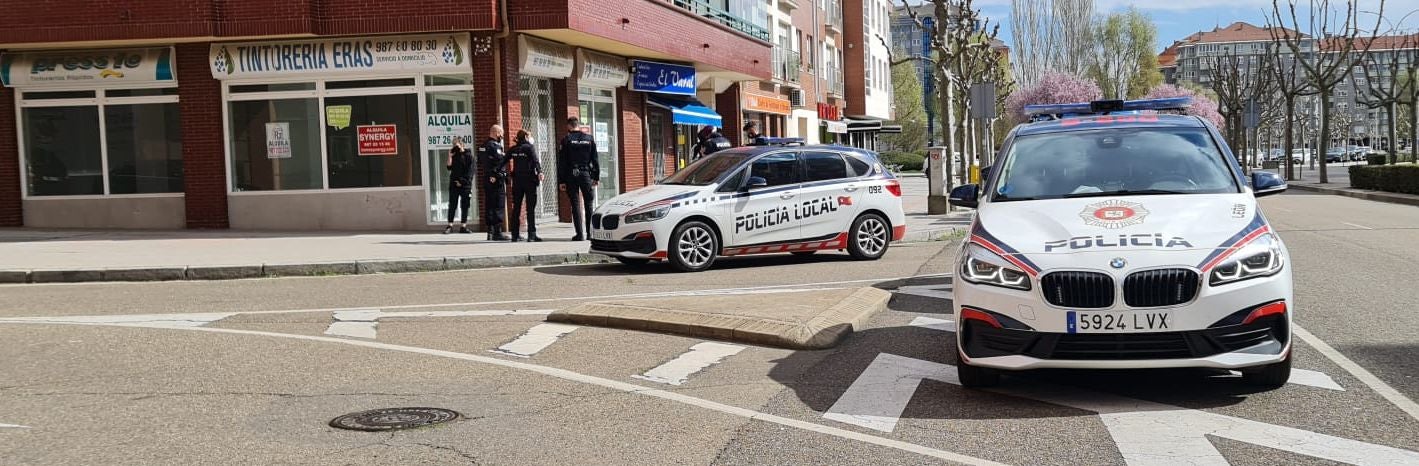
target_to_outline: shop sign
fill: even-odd
[[[745,110],[750,111],[787,115],[791,113],[792,106],[789,100],[751,94],[744,94],[743,105]]]
[[[340,38],[270,42],[217,43],[210,46],[209,61],[213,77],[217,79],[237,79],[381,72],[400,72],[467,73],[471,71],[469,64],[469,38],[467,34],[429,34],[423,35]]]
[[[841,120],[841,112],[838,106],[822,103],[818,103],[818,118],[824,120]]]
[[[160,82],[175,82],[173,67],[173,49],[169,47],[154,48],[49,52],[7,53],[0,56],[0,84],[9,87],[70,87],[101,88]]]
[[[292,157],[289,122],[270,122],[265,124],[267,156],[268,159],[287,159]]]
[[[352,106],[348,105],[335,105],[326,107],[326,124],[338,130],[344,129],[350,126],[352,110]]]
[[[471,146],[473,141],[473,126],[471,113],[455,113],[453,114],[430,114],[426,116],[423,134],[429,149],[449,149],[457,142],[461,142],[466,146]]]
[[[632,71],[633,75],[631,89],[635,91],[695,96],[696,86],[696,79],[695,68],[691,66],[671,64],[641,60],[631,60]]]
[[[845,122],[837,121],[825,121],[826,129],[828,133],[843,134],[848,133],[848,127]]]
[[[357,125],[358,156],[392,156],[398,154],[397,137],[397,129],[395,124],[385,124],[381,125]]]
[[[630,78],[629,65],[625,58],[596,52],[583,49],[579,49],[577,53],[578,57],[579,80],[577,84],[603,88],[608,87],[612,88],[625,87]]]
[[[524,35],[519,35],[519,72],[524,75],[556,79],[564,79],[570,77],[574,71],[575,55],[572,47],[559,43],[538,39]]]

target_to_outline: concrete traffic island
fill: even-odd
[[[886,307],[892,293],[875,288],[859,288],[818,290],[724,296],[705,295],[592,302],[554,312],[547,317],[547,321],[660,332],[760,345],[799,349],[824,349],[833,347]]]

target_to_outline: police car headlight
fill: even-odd
[[[1215,286],[1273,275],[1279,272],[1284,266],[1284,257],[1281,252],[1280,243],[1273,234],[1267,234],[1254,241],[1232,256],[1236,259],[1231,259],[1213,269],[1210,279],[1210,285]]]
[[[625,223],[636,223],[657,220],[665,217],[670,210],[669,205],[652,210],[631,215],[625,216]]]
[[[971,283],[989,285],[1025,291],[1031,290],[1031,283],[1027,275],[1018,269],[1005,265],[1007,263],[1004,259],[992,252],[974,244],[970,244],[967,249],[967,254],[962,263],[961,277],[966,281]]]

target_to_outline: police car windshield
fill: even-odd
[[[728,171],[736,167],[747,159],[748,155],[737,153],[716,153],[695,162],[664,180],[661,184],[678,185],[705,186],[711,184]]]
[[[1122,195],[1232,193],[1241,192],[1224,158],[1206,130],[1201,128],[1112,128],[1108,129],[1039,134],[1019,137],[1013,142],[996,186],[994,200],[1003,201],[1071,198]]]

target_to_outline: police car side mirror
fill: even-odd
[[[956,187],[951,192],[949,196],[949,204],[953,206],[960,207],[974,208],[978,207],[979,185],[973,184],[969,184]]]
[[[748,181],[743,189],[746,191],[753,189],[767,187],[768,185],[767,180],[762,177],[750,177]]]
[[[1251,177],[1253,192],[1255,197],[1261,197],[1280,193],[1286,191],[1287,184],[1282,176],[1275,173],[1263,171],[1253,171]]]

